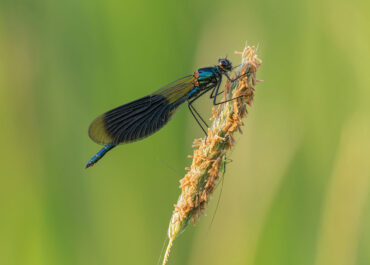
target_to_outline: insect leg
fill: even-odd
[[[236,77],[237,78],[232,79],[226,74],[228,73],[224,73],[224,74],[229,81],[232,82],[233,82],[239,79],[244,76],[248,75],[250,73],[247,72],[241,75]]]
[[[225,103],[231,101],[236,100],[236,99],[244,97],[243,95],[227,100],[220,102],[218,102],[217,104],[216,99],[219,94],[218,91],[221,81],[221,79],[219,83],[216,88],[216,90],[215,88],[213,92],[212,90],[212,94],[215,90],[216,91],[215,95],[216,94],[213,98],[213,105],[217,105]],[[233,79],[230,79],[228,75],[225,72],[224,74],[230,82],[233,82],[237,80],[243,76],[244,76],[248,73],[246,73],[237,77]]]
[[[213,95],[213,94],[215,90],[216,89],[213,89],[211,94],[210,97],[211,98],[212,98],[216,97],[224,92],[225,91],[218,92],[217,95]]]
[[[204,129],[202,125],[199,121],[195,114],[194,113],[190,102],[188,100],[188,107],[192,115],[198,124],[206,135],[207,135],[207,133],[205,129]],[[198,115],[199,117],[199,114]]]
[[[218,80],[217,84],[214,88],[211,93],[210,98],[214,98],[216,97],[224,91],[220,92],[218,92],[220,85],[222,81],[222,75],[220,79],[221,80]],[[214,95],[215,94],[217,95]]]
[[[214,97],[213,104],[214,105],[218,105],[231,101],[236,100],[236,99],[244,97],[244,95],[242,95],[231,99],[220,102],[216,102],[216,97]]]
[[[193,102],[206,93],[210,90],[214,88],[214,85],[208,87],[202,92],[194,98],[190,100],[186,101],[188,102],[188,106],[191,113],[197,122],[198,124],[206,135],[207,135],[207,133],[203,126],[201,124],[196,116],[197,115],[206,126],[208,129],[208,126],[204,119],[201,116],[192,104],[193,104]]]
[[[206,122],[201,116],[192,104],[191,102],[189,105],[195,113],[201,120],[208,129],[208,124]]]
[[[224,91],[220,92],[218,92],[219,87],[221,83],[222,79],[221,78],[218,82],[217,80],[217,84],[212,90],[211,95],[209,95],[209,98],[213,98],[216,97]],[[214,94],[217,90],[217,95],[214,95]]]

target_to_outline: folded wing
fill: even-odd
[[[189,92],[193,87],[193,76],[187,76],[172,83],[164,87],[150,95],[126,104],[111,110],[100,116],[94,120],[89,129],[89,135],[92,140],[100,144],[109,144],[111,143],[115,145],[132,142],[146,137],[156,132],[166,124],[179,106],[185,101]]]

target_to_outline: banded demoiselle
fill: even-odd
[[[205,133],[206,132],[201,123],[208,127],[204,120],[192,105],[194,101],[209,91],[212,91],[210,95],[214,105],[221,104],[236,98],[220,102],[216,102],[222,80],[223,75],[232,82],[227,73],[232,70],[232,64],[227,58],[219,59],[218,64],[213,67],[200,68],[192,74],[179,79],[163,87],[154,93],[113,109],[103,114],[94,120],[89,128],[89,136],[95,142],[104,146],[97,154],[88,161],[86,168],[93,166],[96,163],[111,149],[120,144],[128,143],[142,139],[151,135],[163,127],[175,113],[179,106],[187,102],[190,111],[196,121]]]

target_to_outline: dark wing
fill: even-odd
[[[112,143],[116,145],[135,141],[146,137],[157,131],[164,126],[175,112],[179,105],[185,101],[189,92],[194,87],[193,82],[194,76],[186,76],[164,87],[150,95],[118,107],[109,111],[95,119],[89,128],[89,137],[95,142],[101,144],[107,144]]]

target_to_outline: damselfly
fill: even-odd
[[[186,76],[175,81],[167,85],[155,92],[149,95],[111,110],[100,116],[93,121],[89,128],[89,135],[92,140],[99,144],[106,145],[87,163],[86,168],[92,166],[100,160],[106,153],[117,145],[136,141],[144,138],[154,133],[163,127],[175,113],[179,106],[186,102],[191,113],[201,128],[206,133],[204,126],[208,127],[204,120],[192,105],[194,101],[209,91],[211,91],[210,97],[213,101],[214,106],[237,98],[235,98],[221,102],[217,102],[217,96],[222,92],[218,92],[224,75],[230,81],[236,80],[231,80],[228,74],[232,69],[232,64],[227,58],[219,59],[218,64],[213,67],[200,68],[191,75]]]

